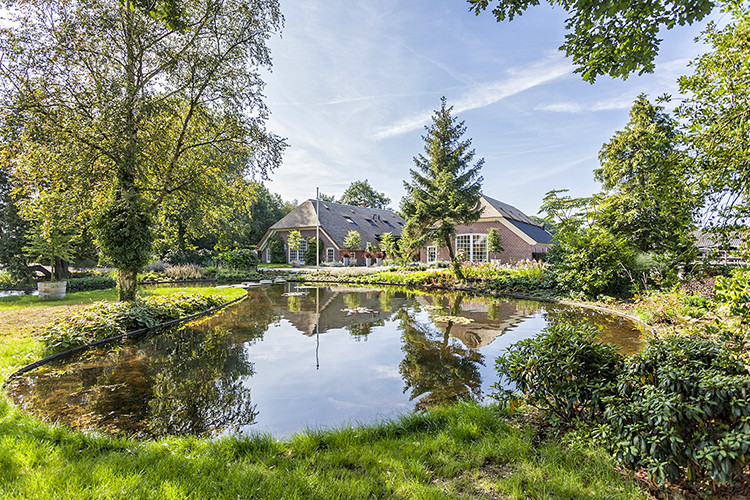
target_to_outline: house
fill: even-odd
[[[690,233],[695,241],[695,246],[698,251],[698,258],[716,265],[733,265],[740,266],[746,264],[745,260],[740,256],[740,250],[744,244],[744,236],[747,230],[742,231],[730,231],[723,234],[720,232],[713,232],[709,230],[697,230]]]
[[[400,237],[405,221],[393,211],[341,204],[308,199],[272,226],[268,230],[259,243],[258,252],[262,262],[271,262],[269,246],[271,239],[278,236],[283,239],[287,262],[303,261],[303,255],[307,247],[306,238],[316,237],[316,226],[320,223],[321,255],[321,262],[337,262],[343,260],[344,241],[349,231],[354,230],[360,234],[361,246],[350,258],[360,263],[364,262],[364,252],[369,242],[374,247],[378,247],[381,235],[390,232],[396,240]],[[290,249],[288,243],[289,232],[299,230],[303,240],[299,250]]]
[[[454,251],[464,253],[466,261],[485,262],[489,260],[498,260],[502,262],[529,260],[543,256],[552,245],[553,236],[544,229],[543,225],[531,219],[517,208],[481,194],[480,205],[481,215],[477,221],[469,225],[456,225],[455,230]],[[441,242],[437,245],[429,246],[420,251],[420,260],[424,262],[445,261],[449,260],[448,249],[438,246]],[[504,251],[488,256],[487,245],[487,234],[492,227],[498,231]]]

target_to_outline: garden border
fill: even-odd
[[[483,292],[477,288],[469,287],[449,287],[437,285],[408,285],[396,283],[386,282],[363,283],[350,280],[340,280],[336,281],[324,280],[288,278],[287,281],[301,283],[307,282],[314,283],[328,283],[361,285],[378,286],[394,286],[425,290],[438,290],[455,291],[469,293],[486,296],[497,296],[508,297],[518,299],[560,304],[570,306],[587,308],[623,317],[632,321],[642,326],[650,331],[652,326],[635,316],[616,309],[589,303],[566,300],[507,292]]]
[[[24,366],[11,374],[6,378],[2,385],[4,391],[10,382],[14,379],[37,368],[54,361],[68,357],[74,354],[88,350],[92,348],[129,339],[140,337],[150,332],[159,330],[201,317],[239,302],[245,299],[248,295],[245,295],[206,310],[184,317],[173,320],[151,327],[142,328],[86,344],[58,353],[46,357]]]

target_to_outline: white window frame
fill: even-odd
[[[327,247],[326,250],[326,261],[329,262],[333,262],[335,259],[335,249],[332,247]]]
[[[437,247],[435,246],[428,246],[426,250],[426,261],[427,263],[436,262],[437,260],[437,254],[438,256]]]
[[[487,233],[468,233],[466,234],[461,234],[456,236],[455,245],[456,252],[458,252],[459,248],[463,248],[466,252],[467,260],[473,262],[487,262],[488,260],[487,243],[486,245]],[[459,238],[463,237],[468,237],[468,249],[463,245],[459,246]],[[483,243],[484,249],[483,254],[480,255],[476,247]]]
[[[306,239],[302,238],[300,242],[300,246],[299,250],[295,250],[289,247],[288,252],[288,256],[289,258],[288,263],[292,263],[295,261],[300,262],[304,262],[304,253],[307,249],[307,243]]]

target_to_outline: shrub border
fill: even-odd
[[[37,368],[54,361],[68,357],[74,354],[88,350],[92,348],[129,339],[138,338],[150,332],[159,330],[206,315],[232,305],[245,299],[246,295],[200,312],[153,326],[130,331],[113,337],[102,339],[54,354],[26,365],[14,372],[6,378],[2,385],[3,389],[14,379]]]

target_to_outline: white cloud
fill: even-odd
[[[465,95],[452,103],[455,114],[491,105],[509,97],[557,79],[571,72],[572,68],[571,64],[567,61],[555,56],[521,68],[515,68],[508,71],[508,76],[502,80],[475,86]],[[419,112],[380,129],[375,134],[375,139],[383,139],[416,130],[428,123],[433,113],[433,110]]]

